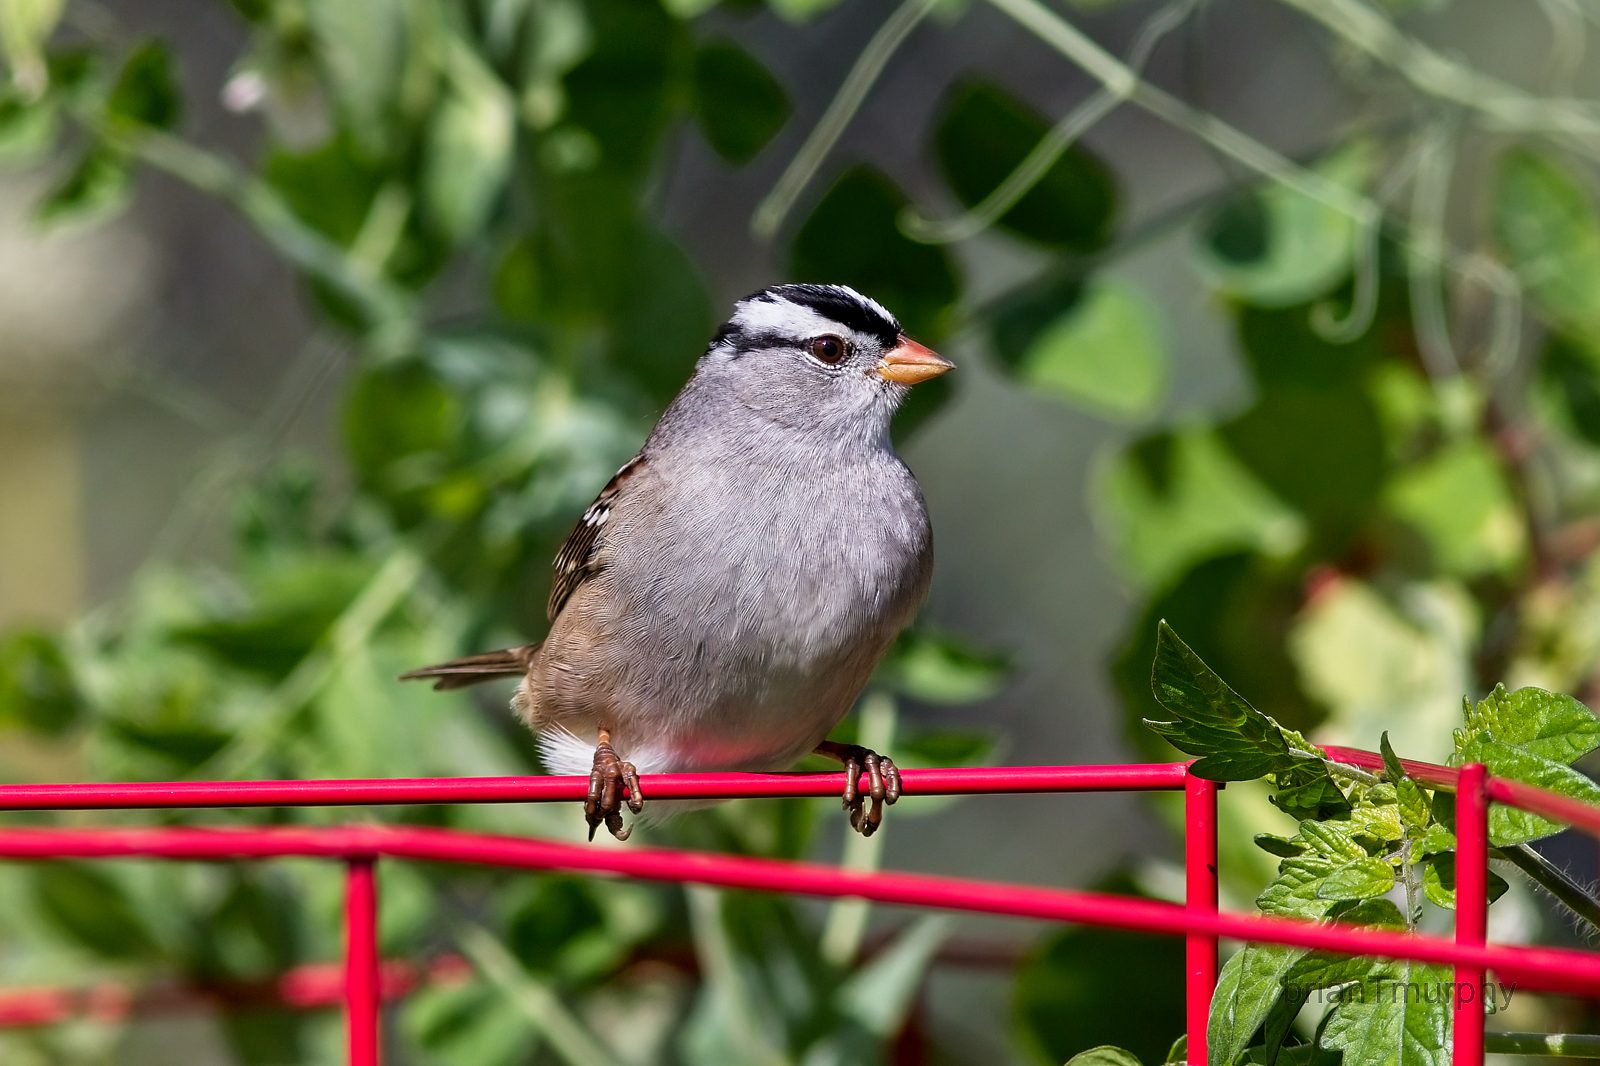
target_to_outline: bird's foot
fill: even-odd
[[[624,804],[636,815],[643,811],[643,798],[635,766],[619,757],[610,744],[609,734],[602,732],[596,748],[584,810],[589,829],[589,839],[593,841],[597,828],[603,823],[616,840],[625,840],[631,835],[632,827],[624,825],[621,810]]]
[[[881,825],[884,806],[893,804],[901,794],[900,770],[890,758],[858,745],[825,741],[817,747],[816,752],[841,760],[846,773],[846,783],[843,795],[843,807],[849,814],[850,826],[865,837],[870,837]],[[869,786],[864,795],[859,788],[859,778],[864,770],[868,774]]]

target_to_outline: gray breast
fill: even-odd
[[[882,652],[919,606],[927,589],[931,559],[929,527],[921,493],[909,472],[891,453],[802,473],[776,462],[717,467],[652,461],[649,465],[655,487],[631,498],[648,502],[613,513],[601,575],[616,610],[612,638],[619,642],[617,713],[647,713],[685,733],[713,727],[728,743],[741,733],[785,749],[812,744],[848,710]]]

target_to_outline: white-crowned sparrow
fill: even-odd
[[[792,284],[772,287],[740,300],[635,458],[622,466],[581,518],[556,557],[545,641],[430,666],[402,675],[451,689],[497,676],[522,675],[512,706],[538,734],[545,766],[553,772],[591,775],[586,811],[591,836],[602,821],[619,840],[628,836],[620,808],[643,809],[638,773],[784,769],[813,750],[841,759],[849,773],[844,798],[853,828],[870,836],[899,792],[898,771],[889,759],[854,745],[828,742],[825,735],[851,708],[876,664],[925,599],[931,571],[931,531],[922,492],[892,447],[888,425],[910,386],[949,371],[953,364],[906,337],[898,321],[881,305],[845,286]],[[863,770],[872,785],[863,798],[856,783]]]

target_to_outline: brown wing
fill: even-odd
[[[615,501],[628,477],[642,465],[644,457],[640,454],[624,464],[601,491],[569,534],[554,560],[552,585],[547,606],[547,618],[553,621],[576,589],[599,569],[597,561],[601,534],[610,516]]]

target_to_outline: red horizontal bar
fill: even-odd
[[[1423,783],[1450,791],[1455,790],[1460,770],[1451,767],[1408,759],[1400,759],[1401,764],[1407,775]],[[1381,772],[1384,768],[1383,758],[1380,754],[1363,750],[1338,746],[1322,745],[1322,750],[1334,761],[1346,763],[1369,770]]]
[[[581,801],[587,796],[588,779],[582,776],[517,776],[513,777],[189,782],[0,784],[0,811],[151,809],[286,806],[314,806]],[[954,795],[1169,790],[1183,789],[1186,763],[1117,765],[906,769],[901,771],[903,795]],[[728,799],[750,797],[836,797],[844,791],[844,773],[725,773],[650,775],[640,779],[646,797],[664,799]]]
[[[103,982],[85,986],[54,986],[0,989],[0,1029],[46,1026],[85,1016],[111,1022],[135,1015],[163,1014],[242,1006],[286,1006],[300,1011],[340,1005],[343,1001],[345,976],[343,963],[311,963],[292,968],[275,979],[262,982],[209,984],[202,987],[164,983],[135,988],[116,982]],[[402,960],[385,961],[380,968],[380,994],[386,1002],[407,996],[420,986],[458,984],[473,976],[471,965],[459,955],[444,955],[420,965]]]
[[[1491,777],[1486,781],[1485,792],[1489,799],[1576,827],[1592,835],[1600,836],[1600,809],[1582,801],[1519,782]]]
[[[1196,911],[1165,902],[1013,884],[979,882],[911,873],[850,871],[816,864],[661,849],[600,847],[418,827],[363,826],[331,829],[287,828],[236,830],[186,828],[144,829],[13,829],[0,832],[0,859],[141,858],[197,860],[377,857],[627,876],[654,881],[683,882],[826,897],[855,897],[886,903],[1098,925],[1163,934],[1203,933],[1236,939],[1432,963],[1483,966],[1522,986],[1600,995],[1600,956],[1580,951],[1522,946],[1459,945],[1437,936],[1364,929],[1285,918]]]

